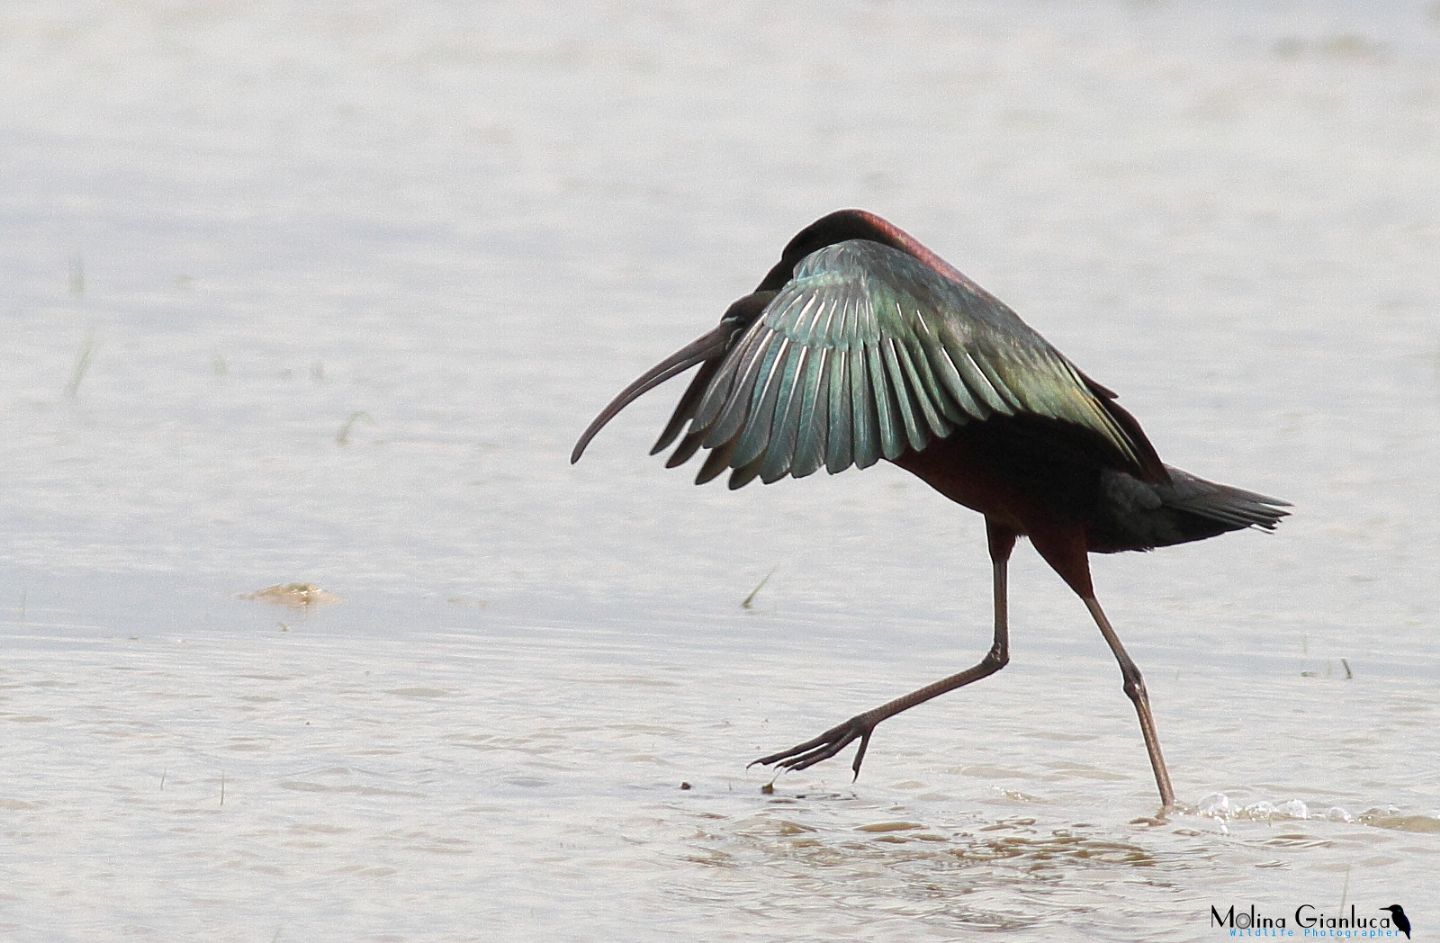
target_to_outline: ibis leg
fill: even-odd
[[[1161,750],[1143,679],[1140,671],[1128,654],[1096,599],[1088,563],[1088,555],[1083,530],[1058,527],[1042,533],[1031,533],[1031,540],[1037,550],[1085,603],[1117,661],[1121,670],[1125,693],[1135,706],[1149,758],[1164,807],[1168,808],[1174,805],[1174,794]]]
[[[994,635],[992,647],[982,660],[972,667],[932,683],[851,718],[813,738],[788,749],[758,759],[749,764],[774,765],[781,769],[804,769],[836,755],[857,738],[861,741],[851,768],[857,778],[874,728],[882,721],[931,699],[989,676],[1004,667],[1009,661],[1008,643],[1007,564],[1016,539],[1016,533],[987,521],[987,533],[993,569]]]
[[[1125,692],[1135,707],[1163,806],[1170,809],[1174,804],[1174,793],[1161,749],[1143,678],[1140,671],[1126,651],[1098,602],[1093,596],[1083,598],[1085,603],[1120,666]]]

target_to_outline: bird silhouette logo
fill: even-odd
[[[1406,938],[1410,940],[1411,934],[1411,923],[1404,910],[1401,905],[1395,904],[1380,909],[1391,913],[1391,921],[1396,928],[1404,933]]]

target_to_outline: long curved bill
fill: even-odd
[[[592,438],[625,407],[648,391],[698,364],[723,355],[736,325],[723,321],[715,329],[677,351],[639,377],[618,394],[596,417],[580,436],[571,454],[570,460],[572,464],[579,460]]]

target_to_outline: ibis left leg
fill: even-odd
[[[874,728],[882,721],[926,701],[994,674],[1008,663],[1007,563],[1017,538],[1014,532],[987,519],[987,532],[993,579],[994,630],[992,647],[978,664],[904,695],[854,717],[813,738],[788,749],[755,760],[749,766],[777,764],[779,768],[801,770],[834,756],[856,739],[861,740],[851,768],[857,779]]]

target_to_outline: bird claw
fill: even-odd
[[[752,761],[748,766],[774,764],[779,769],[802,770],[833,757],[859,737],[861,741],[851,768],[857,779],[875,724],[863,715],[857,715],[813,738],[790,748]]]

